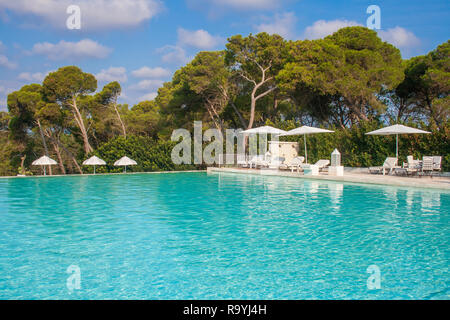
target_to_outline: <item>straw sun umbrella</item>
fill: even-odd
[[[114,166],[124,166],[124,173],[126,173],[126,167],[132,165],[137,165],[136,161],[133,160],[125,156],[121,158],[114,163]]]
[[[94,176],[96,172],[96,166],[99,165],[106,165],[106,163],[105,161],[101,159],[96,156],[92,156],[92,157],[88,159],[83,162],[83,165],[93,165],[94,167]]]
[[[303,126],[298,128],[291,130],[284,134],[279,135],[281,136],[302,135],[304,136],[304,140],[305,158],[305,162],[308,163],[307,152],[306,135],[320,133],[330,133],[335,131],[333,131],[319,128],[306,126]]]
[[[43,167],[44,171],[44,175],[46,175],[46,167],[44,166],[52,165],[56,165],[57,163],[56,161],[52,159],[47,156],[44,155],[38,159],[32,162],[32,165],[38,165]]]
[[[368,135],[396,135],[396,157],[398,160],[398,135],[401,134],[429,134],[430,132],[409,127],[402,125],[398,124],[383,128],[373,131],[365,134]]]

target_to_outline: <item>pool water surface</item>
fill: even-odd
[[[209,174],[195,173],[140,174],[0,179],[0,299],[446,299],[450,298],[449,267],[449,237],[450,193],[444,191],[362,185],[279,177],[221,173]],[[374,264],[380,272],[380,289],[369,289],[367,268]],[[70,265],[79,271],[80,288],[69,287],[74,274],[66,272]]]

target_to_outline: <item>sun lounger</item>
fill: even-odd
[[[327,168],[330,163],[330,160],[324,159],[320,159],[322,160],[317,161],[314,165],[318,167],[319,171],[323,171],[326,167]]]
[[[387,170],[388,172],[388,174],[392,174],[394,172],[395,168],[399,168],[401,167],[397,166],[397,158],[393,157],[387,157],[385,161],[381,167],[369,167],[369,172],[373,174],[378,174],[382,173],[384,176]]]
[[[433,170],[436,171],[441,171],[441,168],[442,156],[433,156]]]
[[[420,169],[420,160],[414,160],[413,156],[412,155],[408,155],[410,156],[407,156],[407,162],[405,163],[403,163],[403,168],[414,169]]]
[[[421,168],[421,161],[419,160],[414,160],[413,156],[409,155],[408,157],[407,155],[407,162],[403,164],[402,168],[395,168],[394,173],[397,175],[414,175],[418,173]]]
[[[305,175],[318,175],[320,171],[324,171],[324,169],[326,169],[330,163],[330,160],[325,159],[321,159],[314,164],[301,164],[302,169]]]
[[[294,169],[297,169],[297,172],[299,172],[303,163],[305,159],[303,156],[299,156],[294,158],[287,164],[282,164],[280,167],[280,169],[290,169],[292,173],[293,171],[294,173]]]
[[[237,165],[243,167],[249,167],[249,162],[246,157],[246,155],[242,154],[238,154],[237,157]]]
[[[253,156],[249,162],[249,164],[250,168],[255,167],[253,168],[262,167],[268,167],[270,162],[266,160],[266,156],[264,155],[256,155],[258,156]]]
[[[285,160],[285,158],[283,157],[274,157],[269,161],[267,166],[272,169],[279,169],[283,164]]]
[[[429,156],[424,156],[423,159],[422,166],[422,170],[421,170],[423,175],[428,174],[432,175],[432,173],[434,169],[433,161],[433,157]]]

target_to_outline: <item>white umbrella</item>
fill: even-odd
[[[46,170],[45,166],[50,165],[56,165],[57,163],[56,161],[52,159],[47,156],[44,155],[38,159],[32,162],[32,165],[36,165],[43,166],[44,170],[44,175],[46,175]]]
[[[101,159],[96,156],[92,156],[92,157],[88,159],[83,162],[83,165],[93,165],[94,167],[94,175],[96,172],[95,170],[96,166],[97,165],[106,165],[106,163],[105,161]]]
[[[249,134],[253,133],[256,134],[271,134],[278,135],[286,133],[286,131],[269,126],[261,126],[263,127],[259,127],[245,130],[240,133]]]
[[[402,125],[398,124],[394,125],[366,133],[366,135],[396,135],[396,157],[398,160],[398,135],[401,134],[429,134],[430,132]]]
[[[303,126],[298,128],[291,130],[284,134],[279,135],[281,136],[302,135],[304,136],[305,160],[307,164],[308,163],[307,154],[306,135],[320,133],[330,133],[335,131],[333,131],[319,128],[306,126]]]
[[[124,166],[124,171],[126,174],[126,166],[133,165],[137,165],[137,162],[131,159],[126,156],[125,156],[121,158],[114,163],[114,166]]]
[[[286,133],[286,131],[270,126],[260,126],[262,127],[258,127],[245,130],[240,133],[247,135],[250,134],[265,134],[278,135]]]

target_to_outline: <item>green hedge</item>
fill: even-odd
[[[309,163],[312,163],[320,159],[330,159],[332,151],[336,148],[341,152],[343,166],[360,167],[378,166],[382,165],[387,156],[395,156],[395,136],[380,136],[366,135],[365,133],[384,127],[376,122],[366,122],[348,129],[336,128],[330,128],[336,132],[330,133],[318,134],[307,136],[308,156]],[[450,171],[450,124],[439,130],[433,127],[421,126],[420,129],[431,131],[431,134],[399,135],[399,164],[406,162],[406,156],[413,155],[415,159],[422,159],[423,156],[431,156],[438,155],[443,156],[442,166],[443,171]],[[280,140],[294,141],[299,141],[299,154],[303,156],[303,136],[294,136],[292,137],[280,138]],[[288,122],[284,122],[284,126],[280,124],[279,128],[288,129],[292,129],[298,126]]]
[[[99,173],[106,172],[122,172],[124,167],[117,167],[113,166],[114,162],[124,156],[127,156],[137,162],[136,166],[127,167],[127,172],[171,171],[178,170],[191,170],[196,168],[192,165],[174,165],[171,159],[171,150],[176,143],[168,141],[164,141],[160,140],[156,141],[148,137],[130,136],[126,138],[120,136],[102,145],[96,150],[93,153],[107,162],[107,166],[98,166],[95,171]],[[83,170],[87,173],[93,171],[92,167],[84,166]]]

